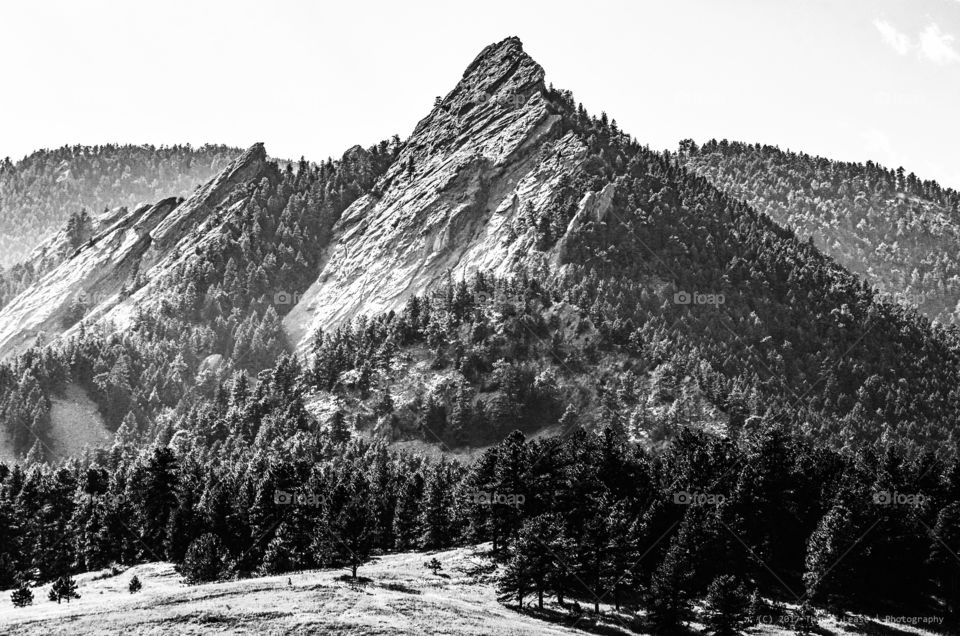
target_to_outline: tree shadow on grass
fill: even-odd
[[[625,616],[621,614],[603,614],[597,615],[590,613],[577,614],[548,607],[541,609],[537,608],[534,603],[533,607],[519,608],[515,605],[506,605],[507,608],[519,614],[547,622],[570,627],[574,627],[578,630],[603,636],[623,636],[627,634],[651,634],[651,627],[645,618],[641,616]],[[689,627],[684,627],[674,632],[675,636],[693,636],[701,633]]]
[[[364,589],[369,584],[373,582],[371,578],[360,575],[354,577],[349,574],[344,574],[334,578],[336,579],[333,580],[345,583],[352,588],[357,589]]]

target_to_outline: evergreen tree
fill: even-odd
[[[53,584],[48,594],[48,598],[52,601],[56,601],[59,605],[64,598],[69,605],[71,599],[80,597],[76,590],[78,586],[71,576],[67,575],[58,578]]]
[[[202,535],[190,544],[180,568],[180,572],[184,577],[184,581],[188,584],[194,584],[224,580],[232,576],[235,566],[234,561],[218,536],[208,533]]]
[[[34,598],[33,590],[25,583],[21,583],[11,594],[11,598],[12,602],[15,607],[23,607],[32,605]]]
[[[446,545],[451,535],[452,523],[451,517],[450,494],[452,485],[447,480],[447,467],[443,461],[435,466],[428,474],[423,490],[424,496],[421,507],[419,526],[420,530],[419,545],[420,549],[439,549]]]
[[[837,503],[824,516],[809,539],[804,577],[807,594],[814,601],[822,601],[839,614],[843,614],[845,601],[856,596],[856,591],[863,588],[855,582],[859,581],[857,564],[862,562],[860,550],[870,549],[858,544],[865,530],[854,510]]]
[[[435,576],[442,568],[442,564],[438,559],[434,557],[429,561],[424,564],[426,568],[431,570]]]
[[[358,567],[369,559],[373,545],[373,522],[368,481],[355,471],[342,487],[339,507],[331,511],[329,522],[329,532],[333,539],[331,543],[339,561],[344,562],[350,567],[352,577],[356,580]]]
[[[648,594],[648,612],[654,628],[658,633],[671,634],[677,633],[686,619],[689,611],[689,592],[687,588],[691,577],[689,557],[689,549],[685,544],[682,531],[675,537],[663,561],[653,573]]]
[[[734,577],[730,575],[721,575],[712,582],[707,590],[706,603],[707,616],[705,622],[712,633],[718,636],[735,636],[742,633],[750,624],[749,614],[750,600],[742,584]]]
[[[337,409],[333,414],[331,418],[328,430],[328,434],[330,439],[333,444],[338,445],[344,444],[350,439],[352,434],[349,426],[346,421],[346,417],[344,413],[341,409]]]
[[[960,620],[960,564],[955,557],[960,549],[960,503],[954,502],[943,508],[938,515],[936,523],[933,528],[928,561],[936,583],[938,593],[945,603],[948,621],[955,626]]]

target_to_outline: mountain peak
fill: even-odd
[[[468,93],[474,98],[482,99],[482,95],[493,96],[516,95],[525,97],[543,87],[544,75],[543,68],[524,51],[522,43],[518,37],[512,36],[484,48],[465,70],[462,79],[448,97],[460,93]]]
[[[409,141],[417,145],[425,134],[434,140],[457,137],[465,131],[475,131],[502,117],[512,117],[525,110],[539,110],[544,104],[542,97],[546,95],[543,68],[526,53],[519,38],[514,36],[489,45],[468,65],[461,79],[447,95],[437,101],[429,115],[419,122]]]
[[[515,36],[511,36],[498,42],[493,43],[487,46],[482,50],[465,70],[463,76],[466,77],[472,73],[476,68],[488,60],[498,60],[508,58],[529,57],[523,49],[523,44],[519,37]]]
[[[560,180],[571,178],[586,149],[573,135],[564,135],[561,108],[546,91],[543,68],[524,52],[519,38],[512,37],[487,46],[467,67],[459,83],[420,121],[372,195],[359,198],[342,215],[333,229],[334,236],[318,279],[283,321],[290,340],[305,348],[316,328],[331,329],[360,314],[375,314],[402,308],[410,296],[424,293],[449,273],[462,278],[480,270],[505,273],[518,262],[540,258],[530,254],[528,237],[518,241],[510,237],[521,211],[533,218],[545,213],[561,194]]]

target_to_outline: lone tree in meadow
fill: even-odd
[[[64,598],[68,604],[72,598],[80,598],[80,595],[76,592],[77,587],[76,583],[71,576],[67,575],[58,578],[52,586],[47,597],[52,601],[56,601],[59,605]]]
[[[11,593],[11,599],[14,606],[21,607],[32,605],[34,597],[33,593],[29,586],[25,583],[20,583],[19,587]]]
[[[142,588],[142,584],[138,577],[135,574],[131,579],[129,583],[128,589],[131,594],[139,592]]]
[[[441,564],[439,560],[434,557],[429,562],[425,562],[424,566],[432,571],[432,573],[436,575],[438,571],[443,569]]]

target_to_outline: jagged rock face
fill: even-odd
[[[561,117],[545,90],[543,69],[524,52],[518,38],[510,38],[486,48],[466,70],[460,83],[418,124],[397,159],[371,193],[357,200],[346,210],[336,226],[319,277],[283,321],[290,341],[304,350],[316,328],[330,329],[360,314],[373,314],[401,308],[411,295],[421,294],[450,273],[457,279],[482,269],[504,274],[516,263],[531,260],[529,236],[511,240],[510,228],[521,210],[538,214],[553,201],[563,177],[574,173],[588,150],[574,134],[562,134]]]
[[[51,235],[32,250],[23,263],[30,266],[35,272],[45,273],[56,267],[59,263],[73,255],[79,249],[72,246],[72,240],[65,228]],[[89,235],[85,233],[82,238],[84,242],[101,234],[128,213],[128,209],[124,207],[117,207],[91,216],[91,225]],[[137,206],[135,212],[145,210],[149,205]]]
[[[128,298],[121,298],[121,291],[138,272],[150,281],[156,280],[194,247],[207,239],[219,224],[216,209],[234,204],[244,193],[246,184],[257,182],[266,172],[267,163],[263,145],[257,143],[232,163],[215,179],[197,190],[184,202],[172,198],[122,214],[117,211],[97,220],[98,233],[87,243],[8,304],[0,313],[0,357],[14,354],[32,346],[40,332],[49,338],[72,331],[66,321],[71,306],[78,296],[83,296],[90,307],[85,319],[92,320],[107,318],[122,326],[137,303],[148,302],[150,283]]]
[[[94,319],[104,319],[118,328],[124,328],[130,325],[136,309],[147,310],[158,300],[155,283],[161,280],[187,259],[192,257],[204,245],[224,232],[224,223],[231,213],[243,207],[249,197],[248,186],[257,184],[264,178],[274,178],[262,143],[256,143],[247,150],[213,180],[199,188],[177,208],[162,218],[150,233],[151,241],[140,262],[140,269],[149,282],[121,301],[104,305],[90,315]]]
[[[612,205],[616,189],[614,183],[608,183],[599,193],[593,192],[587,192],[579,203],[577,211],[571,220],[563,236],[556,247],[556,254],[558,261],[563,262],[568,260],[571,249],[571,242],[575,240],[578,231],[589,221],[603,222]]]

